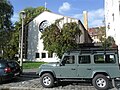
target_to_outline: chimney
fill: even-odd
[[[87,11],[83,11],[83,17],[84,21],[83,19],[84,23],[84,26],[87,31],[88,29],[88,12]]]

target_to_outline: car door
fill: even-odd
[[[90,55],[79,55],[78,58],[78,63],[77,67],[78,65],[77,72],[77,77],[83,78],[87,78],[91,77],[92,73],[92,68]]]
[[[62,64],[63,64],[60,68],[60,77],[63,78],[72,78],[76,77],[77,71],[76,67],[77,69],[76,63],[76,59],[75,61],[76,57],[73,55],[68,56],[70,55],[66,56],[63,58]]]

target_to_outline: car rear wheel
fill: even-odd
[[[94,87],[99,90],[107,90],[109,87],[109,81],[107,77],[101,74],[99,74],[95,76],[92,81]]]
[[[42,75],[40,79],[41,85],[46,88],[50,88],[54,86],[54,79],[52,75],[48,73],[46,73]]]

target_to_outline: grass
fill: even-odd
[[[23,62],[23,69],[30,69],[39,68],[40,65],[45,64],[45,62]]]

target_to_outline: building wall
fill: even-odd
[[[118,45],[119,53],[119,58],[120,56],[120,34],[119,36],[120,32],[120,0],[105,0],[105,17],[106,29],[106,33],[107,37],[110,36],[114,37],[115,40],[117,45]]]
[[[97,27],[89,28],[88,31],[89,34],[93,40],[93,43],[100,43],[104,41],[105,35],[105,27],[101,26],[102,27]]]
[[[42,13],[38,16],[32,21],[29,23],[28,38],[28,48],[27,55],[27,59],[33,61],[43,61],[48,62],[52,61],[50,62],[56,61],[57,57],[55,53],[52,55],[54,56],[48,59],[48,51],[46,51],[44,50],[44,46],[42,42],[44,41],[41,39],[40,38],[42,33],[39,31],[39,26],[41,22],[46,20],[47,21],[47,25],[49,25],[55,22],[55,20],[60,19],[61,19],[60,24],[61,28],[63,24],[69,22],[67,23],[72,22],[78,22],[78,20],[76,19],[67,17],[60,15],[48,12],[47,13],[46,11]],[[46,56],[43,55],[47,54],[46,55]]]
[[[78,43],[80,44],[83,43],[92,43],[92,41],[93,41],[88,32],[85,28],[81,21],[79,19],[78,23],[80,31],[81,29],[81,34],[79,38],[78,37],[79,41]]]
[[[112,36],[116,38],[116,34],[115,23],[115,19],[117,15],[117,13],[118,11],[114,10],[118,8],[115,6],[117,4],[114,2],[119,0],[105,0],[105,14],[106,28],[106,33],[107,37],[110,36]]]

